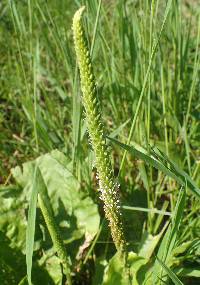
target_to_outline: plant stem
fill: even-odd
[[[70,268],[69,259],[67,255],[65,247],[58,227],[55,221],[51,204],[50,205],[48,194],[46,188],[43,187],[43,190],[39,193],[38,197],[39,205],[41,210],[51,238],[56,251],[63,265],[67,280],[68,284],[68,285],[72,284],[70,272]]]

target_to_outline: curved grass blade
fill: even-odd
[[[175,273],[167,266],[166,267],[165,263],[161,262],[163,261],[158,258],[157,259],[158,261],[165,271],[170,278],[173,282],[175,285],[184,285],[179,279]]]
[[[31,281],[32,261],[34,241],[35,229],[36,212],[37,200],[38,194],[39,196],[38,201],[43,215],[54,246],[57,253],[62,263],[63,263],[64,269],[67,279],[68,284],[71,285],[71,280],[69,262],[62,239],[61,240],[59,229],[54,219],[53,210],[50,203],[47,191],[39,166],[36,165],[34,171],[33,176],[33,180],[31,192],[30,204],[28,214],[28,221],[26,237],[26,255],[27,273],[28,281],[29,285],[32,285]]]
[[[172,216],[172,220],[162,241],[159,248],[157,256],[157,260],[155,262],[153,272],[153,284],[161,284],[157,282],[159,281],[158,280],[162,279],[162,267],[158,260],[159,259],[165,264],[167,264],[171,257],[172,250],[173,250],[176,245],[178,233],[182,218],[185,206],[186,192],[184,188],[183,187],[180,191],[177,201],[175,209]],[[186,189],[187,185],[185,185]]]
[[[40,185],[38,180],[38,176],[39,170],[37,165],[36,164],[35,169],[33,175],[33,181],[32,185],[30,201],[29,205],[28,216],[27,228],[26,233],[26,260],[27,270],[28,284],[30,285],[32,284],[31,279],[32,263],[32,259],[34,242],[35,228],[36,212],[37,198],[39,190]]]
[[[154,58],[162,36],[164,28],[166,24],[167,19],[169,14],[172,2],[172,0],[168,0],[166,6],[165,10],[164,15],[163,21],[159,32],[158,37],[152,48],[151,55],[149,61],[148,66],[145,77],[143,83],[139,98],[136,109],[134,115],[132,119],[131,127],[129,133],[128,140],[127,138],[127,143],[128,145],[131,141],[131,139],[133,136],[136,122],[139,112],[143,100],[144,94],[145,96],[145,91],[149,76],[151,71],[153,60]],[[122,170],[125,160],[126,154],[126,150],[123,155],[123,156],[120,167],[120,171]]]
[[[194,195],[199,199],[200,199],[200,190],[195,183],[187,173],[179,168],[177,165],[158,149],[151,149],[150,153],[149,153],[143,148],[135,144],[134,146],[129,146],[131,145],[124,144],[117,140],[109,137],[107,138],[136,157],[142,160],[148,164],[163,172],[164,174],[169,176],[177,181],[180,185],[185,186],[186,182],[188,187]]]

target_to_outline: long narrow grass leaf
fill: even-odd
[[[26,259],[27,271],[28,281],[29,285],[31,285],[31,279],[32,263],[32,259],[34,243],[35,227],[36,212],[37,198],[39,190],[39,186],[37,176],[38,178],[38,168],[36,165],[34,170],[32,187],[28,213],[28,221],[26,233]]]
[[[185,182],[187,182],[188,187],[196,197],[200,199],[200,190],[195,183],[187,173],[179,168],[176,164],[160,151],[157,148],[157,152],[156,152],[151,151],[150,155],[144,148],[136,146],[130,146],[126,144],[124,144],[115,139],[108,137],[111,141],[115,143],[136,157],[142,160],[148,164],[163,172],[164,174],[176,180],[180,185],[185,186]],[[160,153],[158,156],[158,152]],[[169,163],[170,165],[167,164]]]
[[[161,261],[158,257],[157,259],[158,261],[168,275],[175,285],[183,285],[183,284],[179,279],[175,273],[167,266],[166,267],[165,263],[162,262],[162,259]]]
[[[179,229],[183,214],[184,210],[186,193],[184,187],[180,192],[177,201],[176,206],[174,212],[172,216],[172,220],[162,241],[159,248],[157,257],[163,262],[167,264],[168,261],[170,260],[172,251],[175,246]],[[154,284],[158,284],[158,279],[162,279],[162,267],[158,261],[158,259],[157,259],[154,264],[153,277]]]

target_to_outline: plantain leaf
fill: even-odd
[[[43,179],[48,190],[48,194],[54,211],[56,220],[61,227],[61,230],[63,234],[63,238],[70,242],[76,239],[78,239],[85,235],[88,239],[92,239],[98,231],[100,220],[97,207],[89,196],[82,190],[78,181],[69,170],[70,166],[67,157],[62,153],[57,150],[55,150],[50,153],[45,154],[39,157],[35,161],[24,163],[23,166],[23,170],[19,167],[12,169],[12,174],[20,185],[25,188],[26,193],[30,193],[32,182],[31,172],[33,176],[33,163],[37,163]]]

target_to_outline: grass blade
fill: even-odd
[[[34,242],[35,228],[36,212],[37,198],[39,190],[39,186],[37,177],[38,175],[38,168],[36,164],[33,176],[33,182],[31,191],[31,195],[30,200],[28,214],[28,219],[26,235],[26,259],[27,271],[28,281],[29,285],[31,285],[32,284],[31,279],[32,263],[32,259]]]
[[[158,251],[158,256],[156,257],[159,258],[163,263],[167,263],[170,260],[172,251],[175,246],[177,239],[179,228],[182,218],[185,204],[185,200],[186,194],[184,189],[181,189],[181,190],[179,194],[175,209],[172,217],[172,221],[168,228],[168,229],[162,241]],[[155,262],[153,272],[153,278],[154,284],[159,284],[157,279],[162,280],[162,267],[158,260],[158,259]]]
[[[108,137],[111,141],[115,143],[128,152],[152,166],[161,171],[166,175],[176,180],[180,185],[185,186],[185,182],[187,182],[187,185],[194,195],[200,199],[200,190],[196,185],[195,183],[186,172],[180,169],[177,165],[158,149],[155,149],[156,151],[152,148],[150,154],[143,148],[135,144],[134,146],[130,146],[122,143],[115,139]]]
[[[163,261],[158,258],[157,259],[158,261],[163,268],[166,272],[167,274],[173,282],[175,285],[183,285],[183,284],[179,279],[175,273],[167,266],[166,267],[165,263],[161,262]]]
[[[128,138],[127,143],[128,144],[130,143],[133,135],[136,122],[139,112],[142,102],[145,92],[146,87],[150,73],[152,65],[153,60],[155,55],[165,26],[170,9],[171,8],[172,0],[169,0],[167,3],[165,11],[164,17],[159,34],[157,40],[153,46],[149,62],[147,71],[145,76],[144,81],[140,95],[137,106],[132,122]],[[122,169],[125,161],[126,153],[127,153],[125,150],[120,167],[120,172]]]

